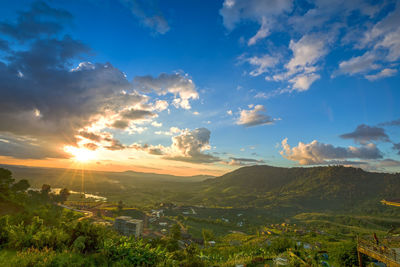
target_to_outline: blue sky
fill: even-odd
[[[0,112],[0,160],[5,163],[50,166],[65,166],[72,160],[89,158],[86,163],[89,168],[118,170],[133,169],[184,174],[201,173],[219,174],[240,166],[259,164],[282,166],[344,164],[380,171],[400,171],[400,98],[398,73],[400,54],[400,3],[396,1],[295,1],[289,0],[161,1],[111,0],[93,1],[55,1],[6,1],[0,14],[3,19],[0,24],[1,76],[6,78],[0,83],[4,104]]]

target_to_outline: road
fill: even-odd
[[[67,209],[78,212],[83,213],[85,216],[78,219],[78,221],[79,221],[93,217],[93,212],[85,210],[81,210],[74,208],[58,203],[57,205],[66,209]]]

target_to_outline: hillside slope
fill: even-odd
[[[282,168],[267,166],[244,167],[219,177],[202,182],[202,187],[199,194],[195,197],[198,201],[202,200],[204,204],[215,204],[223,206],[258,207],[294,207],[304,210],[329,209],[333,210],[338,209],[342,210],[362,206],[367,206],[371,203],[377,203],[384,198],[394,198],[400,196],[400,174],[366,172],[358,168],[338,166],[303,168]]]

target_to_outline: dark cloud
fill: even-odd
[[[380,161],[379,161],[378,165],[380,166],[378,167],[399,167],[400,165],[400,161],[391,159],[385,159]]]
[[[126,146],[122,144],[119,140],[115,139],[113,139],[110,145],[106,146],[103,147],[109,150],[122,150],[128,147],[126,147]]]
[[[19,41],[24,41],[37,38],[43,35],[50,36],[57,34],[64,28],[60,21],[67,21],[72,19],[72,15],[67,11],[50,7],[44,2],[38,1],[33,3],[30,10],[25,12],[20,12],[15,23],[7,22],[0,22],[0,32],[14,38]]]
[[[125,120],[117,120],[111,125],[113,128],[122,129],[126,129],[129,125],[129,121]]]
[[[400,126],[400,119],[395,120],[391,121],[390,121],[379,124],[381,126]]]
[[[364,124],[360,124],[353,132],[349,133],[340,135],[341,138],[346,139],[352,139],[356,142],[363,144],[365,144],[372,141],[377,141],[390,142],[390,140],[384,129],[379,127],[369,126]]]
[[[146,110],[128,109],[130,110],[128,110],[121,112],[121,116],[125,119],[134,120],[146,119],[146,118],[158,116],[156,114],[150,111]]]
[[[397,154],[400,155],[400,143],[393,143],[393,149],[396,150]]]
[[[96,150],[99,146],[97,144],[93,143],[87,143],[83,145],[84,147],[90,150]]]
[[[151,29],[156,33],[160,34],[164,34],[170,30],[170,28],[167,21],[158,6],[158,2],[154,0],[120,0],[123,4],[131,9],[132,14],[138,18],[143,25]]]
[[[84,62],[80,63],[78,67],[72,69],[72,63],[90,52],[90,48],[81,42],[69,36],[62,36],[60,32],[63,27],[63,20],[72,18],[68,12],[51,8],[42,2],[35,2],[29,11],[20,13],[16,23],[0,22],[0,32],[20,41],[31,40],[23,50],[18,46],[9,53],[5,61],[0,61],[0,133],[13,136],[15,140],[11,143],[1,143],[2,155],[12,155],[27,158],[64,156],[63,151],[59,151],[66,144],[77,145],[77,134],[94,142],[101,140],[107,143],[109,149],[121,149],[122,145],[108,137],[108,141],[97,136],[99,133],[82,132],[82,129],[94,123],[96,117],[103,116],[110,112],[119,113],[127,108],[146,101],[146,97],[132,90],[132,86],[122,72],[108,63],[104,64]],[[29,147],[30,144],[36,149],[15,149],[24,146]],[[17,136],[31,140],[28,144]],[[53,19],[50,23],[47,18]]]
[[[0,50],[4,51],[8,51],[10,49],[9,47],[9,43],[5,40],[0,39]]]
[[[3,133],[0,137],[0,156],[7,156],[24,159],[30,159],[53,158],[67,158],[69,155],[58,146],[54,144],[50,143],[45,140],[35,140],[31,138],[27,137],[18,137],[8,134]]]
[[[229,165],[242,166],[252,165],[259,164],[263,164],[267,163],[263,160],[259,160],[250,158],[242,158],[230,157],[229,160],[231,161],[227,162]]]

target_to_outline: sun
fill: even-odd
[[[65,146],[64,149],[64,151],[72,155],[74,160],[82,163],[91,161],[96,159],[96,152],[88,149],[75,147],[73,146]]]

